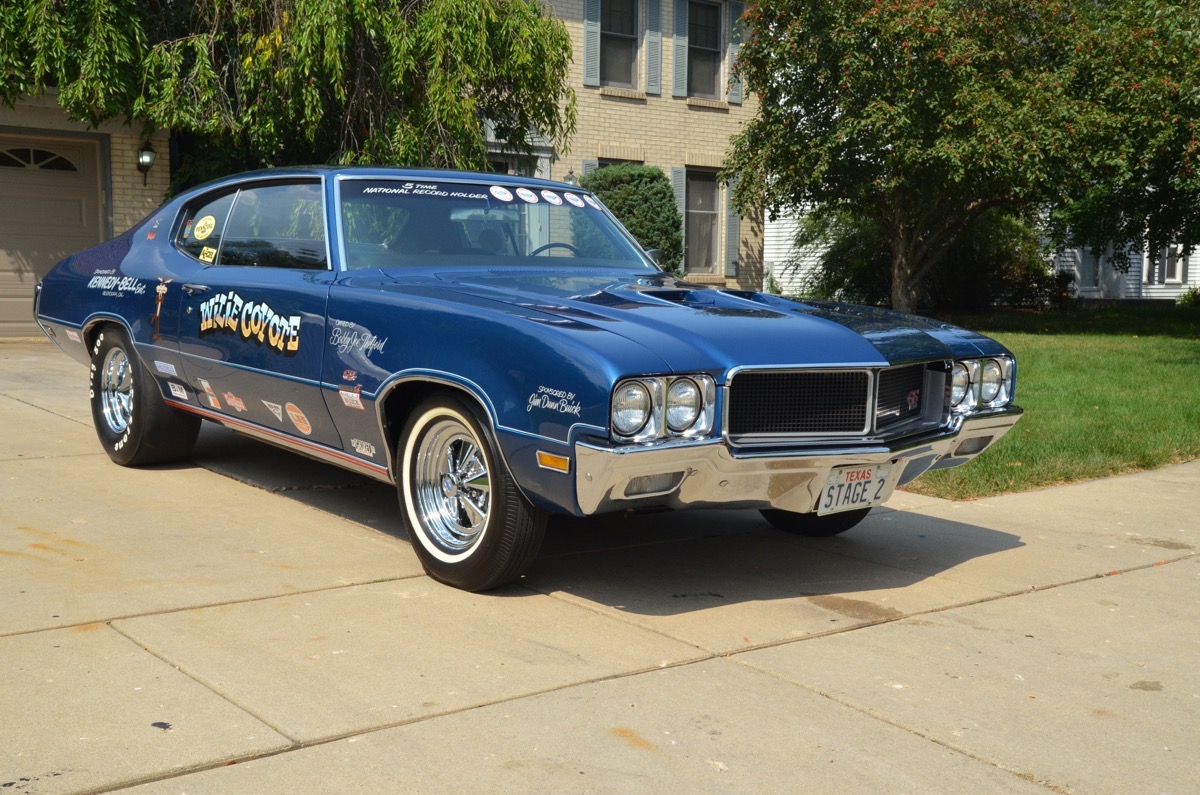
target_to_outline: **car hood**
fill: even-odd
[[[591,274],[578,269],[470,270],[441,271],[433,276],[444,291],[462,293],[606,330],[640,344],[659,355],[677,372],[726,370],[736,366],[888,365],[910,361],[1004,352],[1002,348],[986,337],[928,319],[880,309],[827,302],[797,301],[759,292],[710,288],[658,274],[600,271]]]

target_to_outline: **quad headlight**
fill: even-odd
[[[699,387],[694,381],[688,378],[680,378],[672,382],[667,390],[665,409],[666,424],[669,431],[682,434],[692,427],[700,416],[703,409],[703,398]]]
[[[647,385],[637,381],[629,381],[620,385],[613,395],[611,420],[614,429],[622,436],[634,436],[645,427],[651,416],[652,403]]]
[[[613,437],[621,441],[643,442],[667,438],[690,438],[706,435],[712,429],[715,412],[715,381],[708,375],[689,375],[683,376],[645,377],[628,379],[618,383],[613,392],[610,419]]]
[[[1014,370],[1013,360],[1006,356],[981,359],[971,359],[955,361],[950,376],[950,403],[954,412],[960,414],[978,410],[1000,408],[1012,401]]]

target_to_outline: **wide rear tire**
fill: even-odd
[[[760,511],[764,518],[776,528],[785,532],[806,537],[830,537],[847,531],[858,525],[870,512],[870,508],[855,510],[821,516],[816,513],[796,513],[782,510],[766,509]]]
[[[94,423],[100,443],[111,459],[122,466],[137,466],[175,462],[188,456],[194,447],[201,420],[197,417],[173,410],[165,404],[152,376],[147,372],[124,329],[109,325],[99,332],[91,350],[90,399]]]
[[[398,451],[397,480],[403,518],[411,542],[428,575],[439,581],[469,591],[483,591],[510,583],[528,570],[540,549],[546,525],[546,514],[528,503],[518,489],[497,450],[496,444],[472,405],[447,392],[423,401],[412,413],[402,435]]]

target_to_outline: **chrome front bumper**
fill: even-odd
[[[1019,419],[1023,410],[1013,405],[1000,411],[964,418],[944,431],[895,444],[866,445],[857,447],[800,448],[783,452],[730,448],[723,440],[687,441],[650,446],[601,447],[581,442],[576,445],[576,497],[584,515],[642,507],[697,508],[773,508],[803,513],[812,511],[832,469],[843,465],[893,464],[887,493],[929,470],[965,464],[1005,434]]]

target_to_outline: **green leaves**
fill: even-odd
[[[594,170],[581,179],[581,186],[596,193],[604,203],[646,250],[659,249],[659,265],[666,271],[675,271],[681,264],[683,255],[682,220],[670,181],[661,169],[633,163],[621,163]],[[586,231],[594,234],[590,227]]]
[[[515,151],[531,152],[536,139],[564,147],[575,125],[574,95],[566,81],[572,49],[564,25],[544,12],[539,0],[371,0],[197,0],[192,3],[144,3],[137,0],[13,0],[15,7],[0,16],[0,99],[9,102],[48,85],[58,85],[60,102],[70,115],[93,124],[121,115],[150,127],[168,127],[200,144],[217,171],[288,163],[353,162],[486,168],[486,125]]]
[[[742,206],[762,206],[773,216],[784,212],[853,213],[872,222],[890,249],[894,303],[904,309],[917,293],[915,285],[975,219],[996,207],[1022,214],[1039,208],[1068,207],[1073,199],[1109,197],[1104,212],[1134,222],[1096,226],[1093,240],[1116,235],[1132,246],[1137,226],[1166,229],[1156,236],[1197,237],[1200,100],[1200,4],[1197,0],[1082,2],[1078,0],[888,0],[761,0],[748,11],[749,38],[740,53],[738,71],[760,98],[760,112],[733,141],[726,174],[739,177],[736,198]],[[1173,197],[1169,207],[1151,197]]]

